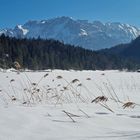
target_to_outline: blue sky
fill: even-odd
[[[24,24],[26,21],[31,20],[38,20],[51,18],[59,16],[68,16],[72,17],[76,19],[87,19],[91,21],[95,20],[99,20],[103,22],[118,22],[127,23],[140,27],[140,0],[0,0],[0,28],[10,27],[14,27],[17,24]]]

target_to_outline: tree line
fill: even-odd
[[[0,67],[5,68],[9,68],[13,67],[13,64],[15,61],[19,62],[23,69],[27,68],[28,69],[36,70],[53,69],[67,69],[84,70],[82,69],[89,70],[94,70],[99,69],[97,70],[116,69],[124,69],[122,68],[132,69],[136,68],[138,65],[132,61],[128,61],[127,59],[123,59],[114,55],[103,53],[105,52],[98,52],[90,50],[85,49],[80,47],[67,44],[65,44],[62,42],[55,40],[49,39],[39,39],[41,38],[36,39],[32,38],[33,39],[21,39],[13,38],[6,36],[4,34],[0,36]]]

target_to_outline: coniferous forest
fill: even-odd
[[[72,45],[65,44],[61,42],[53,40],[44,40],[39,38],[37,39],[21,39],[11,38],[4,35],[0,36],[0,67],[3,68],[9,68],[13,67],[13,62],[18,61],[24,70],[24,68],[35,70],[52,69],[67,69],[84,70],[82,69],[89,70],[95,70],[100,69],[98,70],[113,69],[122,69],[126,68],[132,70],[136,69],[140,66],[138,64],[131,60],[126,59],[102,52],[98,52],[84,49],[84,48],[72,46]]]

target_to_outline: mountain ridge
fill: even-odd
[[[6,35],[11,37],[22,38],[37,38],[39,37],[43,39],[53,39],[57,40],[62,41],[65,43],[69,44],[83,47],[87,49],[97,50],[105,48],[109,48],[118,44],[125,43],[126,43],[134,39],[138,36],[140,35],[140,29],[134,26],[132,26],[128,24],[124,24],[117,22],[112,22],[103,23],[99,21],[96,21],[90,22],[87,20],[76,20],[72,18],[63,16],[64,17],[59,17],[46,20],[41,20],[39,21],[35,20],[31,20],[27,22],[23,25],[18,25],[13,29],[6,29],[0,30],[0,35],[4,33]]]
[[[100,52],[108,54],[115,55],[119,57],[121,57],[126,59],[130,59],[138,63],[140,63],[140,36],[138,36],[138,37],[129,43],[125,44],[121,44],[113,47],[111,48],[100,50],[98,51]]]

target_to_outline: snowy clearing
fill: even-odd
[[[5,71],[7,72],[0,72],[0,122],[0,140],[89,140],[98,139],[123,140],[140,139],[140,89],[140,73],[134,72],[106,71],[76,71],[48,70],[40,72],[35,72],[29,71],[17,73],[10,70]]]

